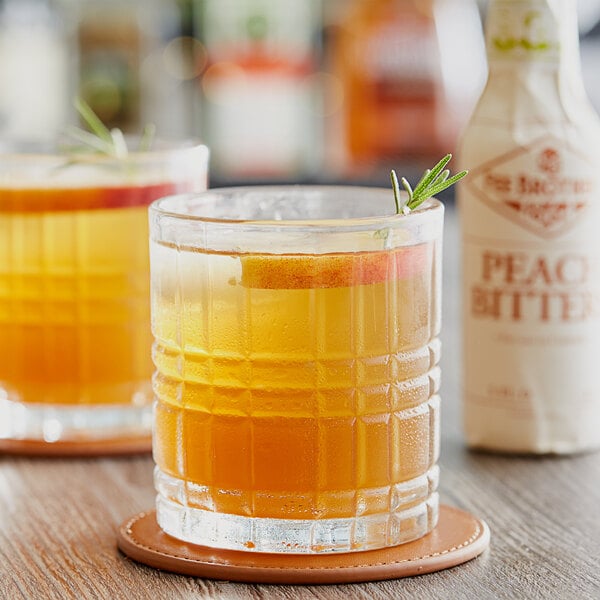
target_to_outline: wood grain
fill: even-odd
[[[587,600],[600,598],[600,453],[564,458],[507,457],[473,453],[465,450],[460,433],[456,221],[454,213],[449,210],[446,227],[444,354],[443,362],[442,501],[470,511],[487,520],[492,532],[491,551],[466,565],[431,575],[381,583],[307,587],[248,585],[202,580],[155,571],[128,560],[115,549],[115,530],[126,517],[153,506],[152,462],[149,457],[118,459],[40,459],[0,456],[0,600],[27,599],[126,600],[207,598],[288,600],[297,599],[348,600],[471,598],[525,599],[548,598]]]

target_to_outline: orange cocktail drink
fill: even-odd
[[[90,155],[73,160],[58,156],[7,155],[0,158],[0,422],[0,437],[51,441],[149,434],[151,397],[150,380],[152,371],[149,296],[149,277],[147,207],[154,199],[176,192],[205,190],[206,180],[206,150],[201,146],[133,155],[122,161]]]
[[[373,189],[289,187],[215,191],[185,199],[175,197],[156,202],[151,209],[152,313],[156,393],[154,446],[159,524],[170,534],[192,542],[219,547],[274,552],[352,551],[397,544],[422,536],[434,526],[437,516],[440,289],[440,243],[443,209],[435,200],[413,216],[394,216],[390,191]]]

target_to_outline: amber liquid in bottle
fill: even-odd
[[[378,166],[397,164],[398,159],[426,159],[446,153],[452,141],[452,128],[439,125],[445,107],[433,6],[432,0],[361,0],[348,12],[339,27],[335,42],[335,69],[342,82],[345,102],[343,125],[348,166],[353,169],[368,170]]]

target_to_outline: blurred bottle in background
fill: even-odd
[[[318,119],[318,80],[315,76],[321,51],[318,34],[321,26],[321,0],[201,0],[196,3],[197,34],[208,51],[208,65],[200,79],[202,136],[211,149],[211,167],[219,180],[269,180],[302,179],[314,175],[320,164],[321,148]]]
[[[331,67],[342,83],[344,102],[342,134],[345,148],[345,171],[360,175],[405,162],[429,162],[453,149],[460,129],[466,120],[477,97],[485,75],[484,45],[478,8],[474,0],[356,0],[345,4],[347,8],[339,23],[331,48]]]
[[[162,136],[189,134],[191,107],[186,104],[186,91],[183,84],[188,76],[185,69],[184,43],[181,36],[180,8],[175,0],[68,0],[74,11],[78,11],[79,81],[79,94],[109,127],[118,127],[125,131],[139,131],[146,122],[153,122]]]
[[[0,136],[3,142],[33,143],[50,141],[65,127],[69,117],[69,106],[75,83],[73,76],[74,62],[73,24],[59,4],[50,0],[0,0]]]
[[[108,126],[138,133],[146,122],[154,122],[161,137],[188,137],[193,134],[193,92],[199,72],[197,50],[200,45],[190,34],[184,35],[184,8],[191,0],[0,0],[0,134],[3,141],[36,142],[53,140],[64,131],[67,123],[77,121],[72,100],[76,94],[85,99]]]
[[[487,0],[0,0],[0,140],[50,141],[77,117],[71,103],[76,93],[84,97],[107,124],[137,133],[145,123],[154,122],[161,137],[201,136],[211,147],[216,183],[268,181],[336,181],[353,179],[386,186],[390,165],[416,177],[425,164],[454,149],[456,135],[471,112],[485,79],[485,56],[479,8],[485,13]],[[584,73],[589,95],[600,110],[600,84],[596,74],[600,53],[600,0],[579,1]]]
[[[472,49],[482,29],[472,0],[297,0],[0,0],[0,131],[5,139],[52,139],[76,118],[72,105],[73,95],[81,95],[108,126],[138,133],[145,123],[154,122],[161,136],[201,136],[211,147],[216,182],[271,180],[336,180],[378,168],[383,174],[390,164],[397,166],[449,151],[464,115],[472,110],[466,99],[478,97],[472,83],[484,78],[473,65],[485,55]]]

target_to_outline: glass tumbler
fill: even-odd
[[[392,546],[419,538],[432,530],[438,516],[439,382],[440,279],[443,206],[434,199],[409,215],[395,215],[392,190],[353,187],[283,186],[212,190],[198,195],[178,195],[161,199],[151,206],[151,281],[155,409],[154,449],[158,523],[167,534],[192,543],[224,549],[292,553],[347,552]]]
[[[152,420],[150,304],[147,207],[153,200],[174,193],[206,190],[208,149],[195,143],[161,147],[158,143],[154,151],[131,153],[120,159],[98,154],[22,153],[0,153],[0,440],[32,440],[37,442],[92,441],[150,436]]]

